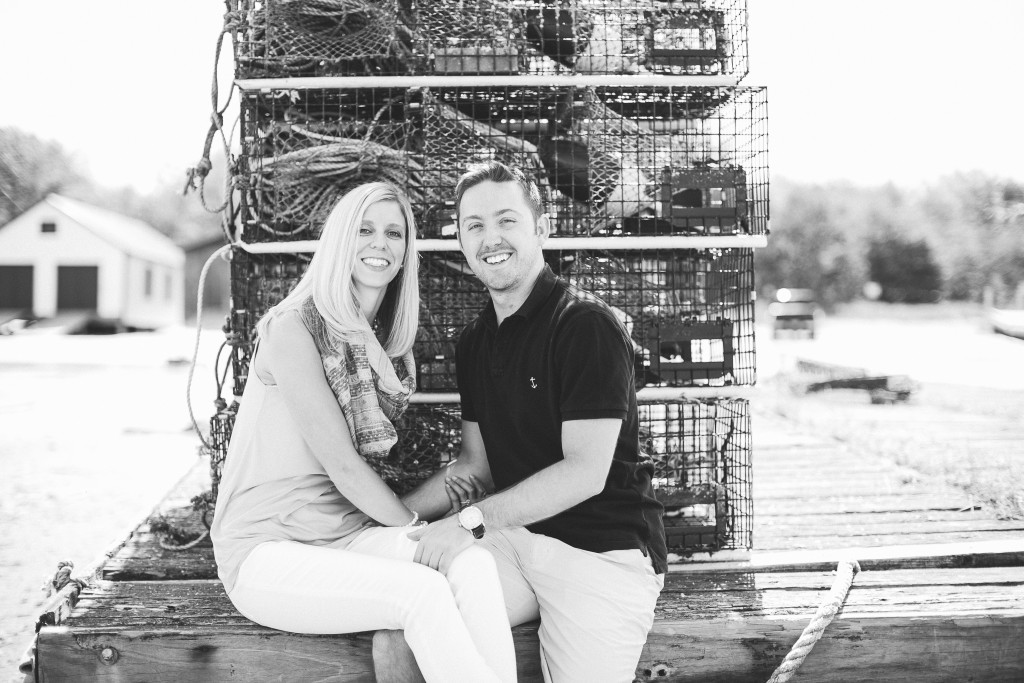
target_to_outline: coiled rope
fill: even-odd
[[[830,591],[805,629],[784,659],[769,678],[768,683],[786,683],[794,676],[845,602],[855,574],[861,571],[858,561],[843,561],[838,565],[836,578]]]

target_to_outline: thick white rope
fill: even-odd
[[[838,565],[836,578],[828,595],[819,607],[814,616],[783,661],[769,678],[768,683],[786,683],[794,676],[845,602],[855,574],[861,570],[858,561],[843,561]]]

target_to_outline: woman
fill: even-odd
[[[221,481],[212,534],[219,575],[231,600],[241,614],[265,626],[300,633],[342,633],[401,628],[427,681],[516,681],[515,660],[511,635],[494,562],[487,550],[473,546],[454,560],[446,576],[413,560],[417,544],[406,536],[420,520],[387,486],[380,475],[396,434],[391,422],[403,412],[414,387],[413,347],[419,307],[414,221],[408,200],[390,184],[372,183],[357,187],[342,198],[326,220],[317,251],[294,291],[257,322],[257,343]]]

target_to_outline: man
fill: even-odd
[[[463,500],[475,479],[498,492],[410,535],[421,542],[415,559],[444,572],[457,552],[476,542],[490,549],[497,563],[510,621],[513,626],[540,618],[541,668],[546,681],[631,681],[650,627],[667,564],[661,506],[653,496],[650,465],[640,461],[632,344],[625,329],[607,305],[576,293],[546,266],[541,249],[551,230],[536,186],[519,171],[494,162],[464,174],[456,188],[456,217],[460,245],[470,267],[487,288],[492,301],[462,335],[456,353],[458,384],[462,402],[462,444],[458,462],[446,475]],[[405,499],[410,508],[432,518],[450,505],[440,474]],[[392,659],[397,654],[378,639],[375,654]]]

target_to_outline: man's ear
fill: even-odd
[[[547,213],[543,213],[537,218],[536,225],[537,234],[540,236],[542,244],[550,236],[551,230],[551,223]]]

